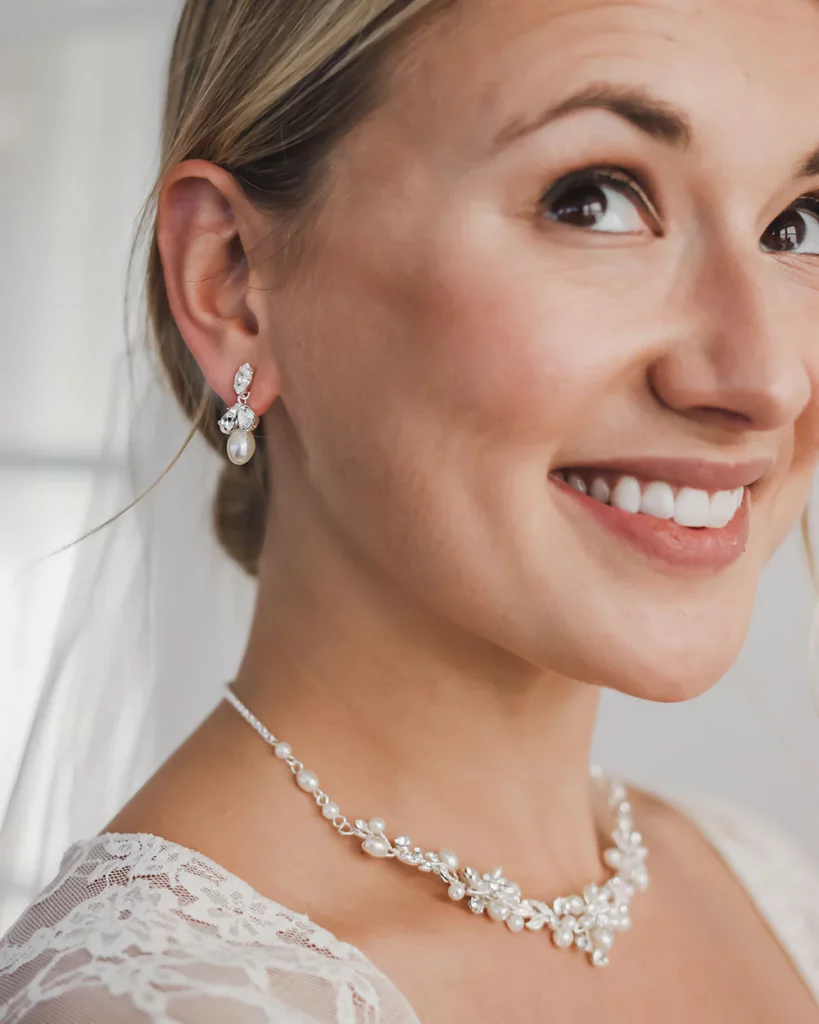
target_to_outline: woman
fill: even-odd
[[[760,570],[804,509],[819,447],[819,144],[814,98],[819,87],[819,8],[813,0],[782,0],[772,25],[769,0],[602,0],[188,1],[173,52],[148,288],[158,350],[182,405],[226,458],[216,506],[220,542],[259,582],[247,651],[226,698],[100,834],[68,849],[58,876],[7,934],[0,949],[0,1021],[369,1022],[622,1021],[819,1022],[819,871],[790,839],[742,808],[710,800],[684,805],[589,769],[589,747],[603,687],[663,703],[693,699],[722,678],[743,642]]]

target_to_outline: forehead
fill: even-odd
[[[397,73],[391,98],[402,107],[405,123],[423,136],[444,136],[449,144],[473,148],[487,142],[505,118],[527,118],[558,97],[594,80],[643,86],[688,111],[695,126],[721,133],[728,125],[733,132],[770,139],[770,132],[789,133],[800,152],[819,137],[819,0],[546,0],[462,0],[427,32],[420,33],[411,59]]]

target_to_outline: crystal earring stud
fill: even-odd
[[[256,448],[255,438],[252,432],[258,424],[259,418],[249,405],[249,389],[253,378],[254,372],[250,364],[244,363],[237,372],[234,381],[234,390],[237,396],[237,402],[224,413],[219,421],[219,427],[224,434],[229,435],[227,443],[227,454],[231,462],[237,465],[245,465],[252,457]]]

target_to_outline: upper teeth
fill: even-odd
[[[720,491],[713,493],[684,486],[676,491],[671,485],[661,481],[653,481],[641,484],[634,476],[622,476],[616,479],[613,488],[602,476],[593,477],[590,487],[580,474],[572,473],[567,476],[568,484],[582,493],[587,493],[595,499],[628,512],[645,514],[661,519],[672,519],[681,526],[693,527],[722,528],[730,522],[742,504],[744,496],[744,486],[732,491]]]

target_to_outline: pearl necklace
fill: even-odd
[[[450,850],[424,851],[404,835],[391,840],[387,838],[385,821],[378,817],[350,822],[319,786],[319,778],[293,756],[290,745],[274,736],[235,695],[228,684],[225,697],[239,713],[274,750],[275,756],[286,763],[300,789],[313,796],[323,815],[341,835],[358,837],[364,852],[375,858],[392,858],[426,873],[434,874],[448,885],[448,895],[454,901],[467,900],[469,908],[476,914],[485,914],[494,921],[504,922],[510,931],[551,929],[554,945],[564,949],[574,946],[586,952],[593,966],[607,966],[616,932],[629,930],[631,923],[629,905],[634,893],[648,888],[648,876],[645,861],[648,852],[639,832],[633,830],[632,810],[624,784],[614,776],[609,779],[608,805],[616,810],[616,827],[610,834],[615,845],[603,851],[603,860],[614,872],[602,886],[592,883],[584,887],[582,896],[575,894],[556,898],[551,905],[543,901],[522,898],[519,886],[505,878],[500,866],[482,875],[469,866],[460,869],[458,856]],[[591,765],[591,776],[599,780],[604,776],[598,765]]]

